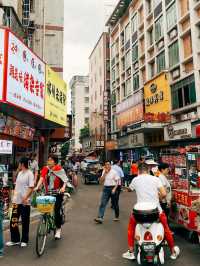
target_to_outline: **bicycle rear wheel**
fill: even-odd
[[[43,255],[44,253],[47,238],[48,230],[48,219],[47,215],[43,215],[38,225],[36,239],[36,252],[39,257]]]

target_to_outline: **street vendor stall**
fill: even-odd
[[[161,161],[170,164],[170,178],[172,189],[172,200],[170,212],[170,217],[175,223],[184,227],[191,232],[197,234],[200,241],[200,146],[190,146],[183,148],[174,148],[166,152],[161,154]]]

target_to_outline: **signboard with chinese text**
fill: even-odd
[[[11,141],[4,140],[0,140],[0,154],[12,154],[13,142]]]
[[[127,99],[124,101],[123,101],[116,106],[116,112],[119,113],[120,113],[126,110],[143,102],[143,94],[141,90],[136,93],[135,93]]]
[[[191,121],[189,120],[185,121],[183,121],[178,123],[172,124],[167,125],[169,126],[164,127],[164,139],[165,141],[169,141],[191,138],[192,136],[192,132]]]
[[[4,77],[3,78],[4,71],[4,37],[5,39],[4,34],[5,34],[3,29],[0,29],[0,100],[2,100],[3,90],[3,85],[4,81],[3,83]]]
[[[169,122],[170,116],[169,117],[169,113],[171,110],[171,95],[170,88],[168,80],[168,77],[166,73],[162,73],[154,79],[145,84],[144,89],[145,109],[145,114],[148,114],[148,119],[149,121],[151,118],[151,122],[155,121],[156,122],[165,122]],[[165,118],[163,114],[167,114]],[[159,115],[159,112],[162,112],[161,115]]]
[[[29,126],[11,117],[0,116],[0,133],[16,137],[30,141],[32,141],[34,136],[35,130]]]
[[[67,126],[67,84],[48,66],[46,66],[46,84],[45,105],[45,119],[47,119],[63,126]]]
[[[136,122],[142,121],[143,119],[144,114],[143,109],[143,104],[139,104],[123,112],[118,114],[117,119],[117,126],[119,129],[123,127],[124,126],[130,125]]]
[[[8,51],[8,67],[7,84],[6,101],[14,105],[22,108],[34,114],[44,117],[44,110],[45,88],[45,64],[29,49],[24,45],[22,41],[18,39],[15,35],[10,32],[9,31]]]

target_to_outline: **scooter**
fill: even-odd
[[[163,247],[164,241],[164,230],[163,226],[159,221],[159,211],[156,205],[151,203],[137,203],[134,207],[133,214],[137,222],[135,233],[136,247],[136,253],[137,263],[140,265],[163,265],[165,261],[164,256],[164,251]]]

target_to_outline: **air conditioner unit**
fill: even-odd
[[[188,115],[189,114],[184,114],[182,115],[181,116],[181,121],[187,120],[189,118]]]

